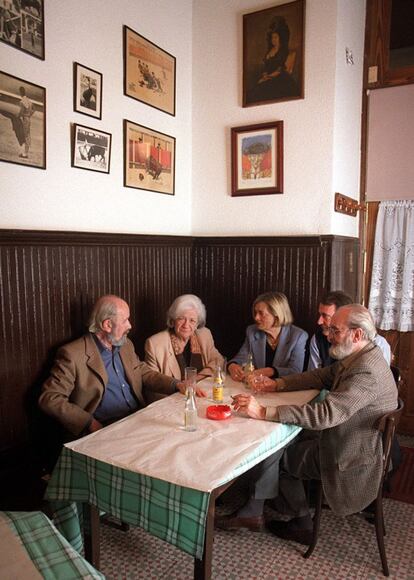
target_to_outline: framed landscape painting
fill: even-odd
[[[283,194],[283,120],[268,123],[231,128],[232,164],[232,196],[240,196],[274,194]]]
[[[74,65],[74,111],[100,119],[102,118],[102,94],[103,74],[75,62]]]
[[[172,195],[174,195],[175,179],[175,138],[165,134],[137,124],[124,119],[124,186]]]
[[[0,160],[12,163],[44,169],[46,168],[46,89],[42,87],[4,72],[0,70]]]
[[[176,58],[170,54],[128,27],[124,25],[124,94],[165,112],[175,117],[176,69]]]
[[[44,0],[0,0],[0,40],[5,43],[40,59],[44,60],[45,56],[44,51]]]
[[[111,145],[112,135],[102,131],[76,124],[74,124],[72,130],[72,166],[83,169],[105,173],[110,173]]]
[[[295,1],[243,15],[243,106],[246,107],[295,99],[304,98],[304,36],[305,0],[295,0]]]

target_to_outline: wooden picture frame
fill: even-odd
[[[247,107],[282,101],[304,98],[304,40],[305,0],[295,0],[295,1],[243,15],[243,107]]]
[[[0,161],[18,164],[42,169],[46,169],[46,89],[40,86],[4,72],[0,70]]]
[[[176,95],[176,58],[130,28],[124,25],[123,45],[124,49],[124,94],[128,96],[169,114],[175,117]]]
[[[232,186],[232,196],[283,194],[283,121],[276,121],[267,123],[231,128]]]
[[[175,184],[175,150],[176,138],[124,119],[124,186],[162,193],[174,196]]]
[[[102,105],[103,83],[103,75],[99,72],[78,63],[74,62],[73,74],[74,84],[74,111],[86,115],[102,120]]]
[[[110,172],[111,148],[112,134],[103,131],[77,124],[73,124],[72,129],[72,167],[109,174]]]
[[[15,2],[8,0],[0,0],[0,41],[42,60],[45,60],[44,29],[44,0],[22,0]]]

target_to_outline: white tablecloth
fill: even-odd
[[[291,440],[298,432],[299,428],[271,422],[250,419],[233,412],[229,419],[216,421],[205,418],[208,405],[216,404],[212,401],[212,379],[206,379],[202,384],[209,394],[207,399],[197,398],[198,414],[198,428],[194,433],[183,430],[184,408],[185,397],[178,393],[163,399],[126,418],[84,438],[67,444],[70,449],[98,460],[127,470],[167,481],[182,486],[208,492],[231,479],[246,469],[246,463],[251,467]],[[264,394],[258,395],[258,399],[265,405],[304,404],[316,397],[318,391],[309,390],[293,392]],[[224,393],[224,403],[231,403],[230,395],[245,391],[244,386],[227,378]]]

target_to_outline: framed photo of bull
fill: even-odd
[[[42,87],[22,79],[0,71],[0,160],[7,162],[39,168],[46,169],[46,89]]]
[[[147,190],[165,194],[174,195],[175,183],[175,138],[160,132],[155,131],[149,128],[132,122],[124,119],[124,186]]]
[[[74,111],[102,120],[102,108],[103,76],[101,73],[75,62],[74,65]]]
[[[283,121],[274,121],[274,122],[231,128],[232,188],[232,196],[242,196],[276,194],[283,194]]]
[[[123,42],[124,50],[124,94],[158,109],[175,117],[176,85],[176,58],[170,54],[125,25]]]
[[[0,0],[0,41],[42,60],[45,60],[44,37],[44,0]]]
[[[110,174],[111,145],[112,135],[102,131],[76,124],[73,125],[72,146],[72,167],[74,167]]]

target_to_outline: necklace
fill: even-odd
[[[272,335],[267,335],[267,341],[269,345],[272,349],[275,349],[279,341],[279,333],[276,337],[270,336]]]

